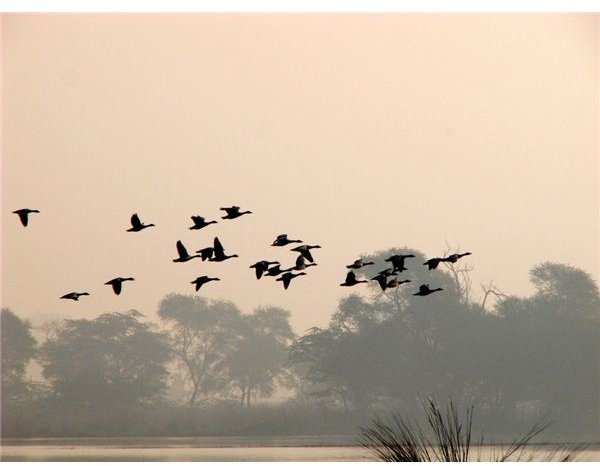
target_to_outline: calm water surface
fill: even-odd
[[[339,461],[343,462],[366,461],[375,461],[374,457],[361,447],[352,446],[354,439],[350,437],[284,436],[280,437],[205,437],[183,438],[133,438],[25,439],[5,439],[2,443],[0,458],[3,461]],[[594,445],[580,452],[576,459],[580,461],[600,461],[600,446]],[[553,446],[538,446],[534,455],[535,460],[543,460]],[[494,449],[485,446],[481,456],[482,461],[489,457]]]

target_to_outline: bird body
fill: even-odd
[[[307,274],[303,272],[297,273],[299,274],[294,274],[290,272],[286,272],[280,277],[275,280],[278,281],[282,281],[284,286],[284,289],[287,289],[292,279],[302,275],[306,275]]]
[[[119,277],[117,277],[105,283],[105,285],[111,285],[113,290],[116,295],[120,295],[120,294],[122,290],[122,283],[125,281],[134,281],[134,278],[130,277],[125,278]]]
[[[218,238],[219,237],[214,237],[213,254],[208,260],[212,262],[221,262],[234,257],[240,257],[236,254],[230,255],[226,255],[223,247]]]
[[[315,263],[311,263],[307,264],[306,263],[304,256],[300,255],[299,255],[296,260],[296,265],[291,269],[293,270],[297,270],[299,271],[304,270],[309,267],[319,265]]]
[[[310,262],[314,262],[314,260],[310,252],[310,249],[321,248],[321,246],[319,245],[303,245],[292,248],[291,251],[299,252],[304,258]]]
[[[209,221],[206,221],[205,217],[199,216],[190,216],[193,221],[194,225],[188,228],[191,230],[198,230],[203,228],[211,224],[217,223],[218,222],[213,220]]]
[[[263,260],[251,265],[249,268],[254,268],[255,270],[256,276],[259,280],[262,276],[268,269],[270,265],[279,264],[279,262],[277,261],[269,261]]]
[[[239,217],[245,214],[250,214],[253,212],[249,211],[240,211],[240,207],[238,206],[233,206],[229,207],[223,207],[219,209],[222,210],[226,212],[226,216],[220,217],[223,219],[234,219]]]
[[[456,263],[459,259],[463,257],[471,254],[470,252],[466,252],[461,254],[457,253],[451,255],[445,258],[444,257],[444,261],[452,263]]]
[[[294,240],[288,239],[287,234],[281,234],[279,235],[278,235],[274,242],[273,241],[272,246],[285,246],[292,243],[300,243],[303,241],[301,240]]]
[[[186,248],[185,247],[182,242],[183,241],[178,240],[176,244],[178,254],[179,258],[173,259],[173,262],[186,262],[192,259],[197,257],[201,257],[201,255],[199,254],[193,255],[189,255]]]
[[[11,212],[18,215],[21,222],[24,227],[27,227],[30,213],[39,213],[40,211],[36,209],[32,209],[24,208],[25,209],[21,209]]]
[[[132,227],[126,230],[129,232],[137,232],[142,230],[146,228],[156,226],[153,224],[143,224],[139,218],[139,217],[136,213],[131,216],[130,220]]]
[[[213,247],[207,247],[196,251],[196,252],[201,254],[201,258],[203,262],[211,259],[213,255],[214,249]]]
[[[372,265],[375,263],[373,262],[363,262],[363,260],[364,259],[360,258],[356,260],[351,264],[346,266],[348,268],[354,269],[358,269],[364,266],[368,265]]]
[[[70,292],[72,293],[68,293],[60,297],[60,299],[69,299],[71,300],[78,301],[80,296],[89,295],[89,293],[85,292]]]
[[[432,258],[423,263],[423,265],[427,265],[428,266],[428,270],[436,269],[438,266],[440,262],[445,261],[445,259],[443,258]]]
[[[278,264],[271,267],[265,272],[265,275],[270,276],[276,276],[286,272],[288,272],[292,270],[292,268],[285,269],[281,269],[281,266],[282,265]]]
[[[430,289],[429,285],[427,284],[421,284],[418,292],[413,294],[415,296],[426,296],[433,293],[437,291],[442,291],[443,289],[442,288]]]
[[[347,275],[344,283],[340,284],[340,286],[353,286],[359,283],[366,283],[369,281],[365,280],[357,280],[356,277],[355,273],[353,271],[349,271]]]
[[[215,277],[201,276],[189,283],[195,284],[195,290],[197,291],[205,284],[211,281],[220,281],[220,279]]]

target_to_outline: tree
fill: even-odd
[[[44,376],[49,381],[56,396],[64,401],[97,405],[112,405],[117,404],[130,405],[154,400],[162,394],[166,384],[167,371],[165,365],[170,357],[166,337],[153,329],[152,325],[140,321],[142,314],[134,310],[128,312],[104,314],[92,320],[82,319],[73,320],[69,319],[63,321],[41,348],[40,353]]]
[[[186,371],[187,380],[192,384],[192,390],[188,402],[190,406],[196,406],[200,394],[206,398],[224,391],[229,383],[227,372],[227,358],[239,336],[243,324],[240,311],[233,303],[225,301],[209,301],[202,297],[176,294],[170,294],[161,301],[158,314],[161,320],[168,326],[174,355]]]
[[[1,340],[0,344],[1,364],[1,391],[3,401],[17,398],[24,394],[26,389],[26,384],[23,379],[28,362],[36,355],[36,341],[32,335],[31,328],[29,321],[21,319],[9,309],[5,308],[0,311],[0,324]]]
[[[290,312],[277,307],[268,307],[255,310],[253,314],[243,316],[242,320],[244,324],[241,330],[241,334],[227,360],[228,374],[232,385],[239,390],[241,398],[240,402],[242,406],[250,406],[252,397],[256,395],[263,397],[269,396],[274,392],[276,382],[288,384],[292,376],[287,368],[287,348],[294,336],[289,322]]]

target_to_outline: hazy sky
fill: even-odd
[[[471,252],[473,286],[491,279],[506,293],[529,294],[528,270],[543,260],[559,261],[583,268],[598,279],[599,239],[598,157],[599,25],[598,15],[232,15],[29,15],[2,16],[2,304],[37,323],[53,317],[96,317],[99,313],[135,309],[155,318],[159,300],[169,292],[194,293],[190,281],[203,274],[222,278],[200,290],[205,297],[232,299],[245,313],[260,305],[272,304],[291,309],[295,331],[327,324],[339,298],[350,292],[338,286],[345,276],[345,266],[362,254],[405,244],[433,257],[443,253],[447,243]],[[296,279],[287,291],[273,279],[256,280],[249,265],[260,259],[279,259],[290,266],[296,254],[268,246],[280,232],[322,247],[308,276]],[[172,263],[178,238],[192,251],[210,245],[216,233],[227,251],[241,256],[223,263]],[[189,231],[190,215],[221,216],[220,207],[236,204],[255,213],[197,231]],[[118,275],[136,277],[118,298],[102,283]],[[158,226],[136,234],[125,232],[133,212]],[[25,229],[11,211],[24,207],[42,210]],[[57,299],[71,290],[93,293],[78,303]]]

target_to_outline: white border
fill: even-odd
[[[600,2],[596,0],[483,0],[476,1],[432,0],[260,0],[0,0],[0,11],[5,12],[205,12],[209,13],[224,12],[343,12],[401,12],[410,13],[431,12],[442,13],[481,12],[485,13],[506,12],[522,13],[531,12],[600,12]]]

